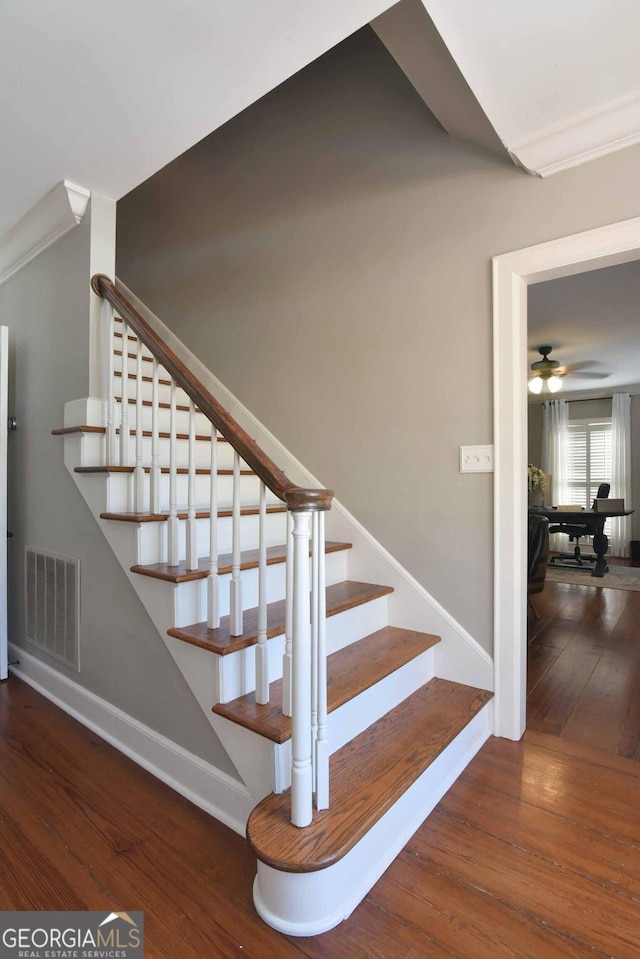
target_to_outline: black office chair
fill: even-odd
[[[589,528],[577,523],[573,525],[553,526],[549,528],[549,533],[563,533],[569,535],[569,541],[575,543],[573,553],[561,553],[551,559],[549,565],[554,566],[560,566],[564,568],[578,568],[596,563],[597,558],[595,554],[585,555],[581,554],[579,542],[580,538],[590,534]],[[603,483],[599,485],[596,496],[599,500],[608,498],[610,493],[610,483]]]
[[[527,587],[528,603],[536,620],[540,618],[531,596],[543,592],[549,556],[549,544],[548,521],[546,517],[535,513],[530,513],[528,517],[528,556]]]

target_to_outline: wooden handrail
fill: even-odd
[[[327,510],[331,508],[334,492],[323,489],[305,489],[294,484],[199,381],[116,287],[110,278],[103,274],[95,274],[90,283],[94,293],[110,303],[152,353],[241,457],[275,495],[286,503],[290,511]],[[123,343],[123,356],[128,348]]]

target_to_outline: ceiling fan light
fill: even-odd
[[[528,387],[529,391],[535,394],[540,394],[542,390],[543,384],[543,380],[539,375],[529,380]]]
[[[556,393],[561,389],[562,385],[562,379],[557,376],[553,375],[549,377],[547,382],[548,388],[551,393]]]

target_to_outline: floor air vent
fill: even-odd
[[[26,639],[75,670],[80,670],[79,655],[79,578],[80,572],[79,561],[56,555],[26,546]]]

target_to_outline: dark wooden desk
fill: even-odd
[[[605,555],[608,549],[608,538],[604,532],[604,526],[607,519],[612,518],[631,515],[634,511],[630,510],[612,512],[587,510],[573,511],[541,507],[531,507],[529,511],[546,516],[551,524],[563,527],[578,526],[585,527],[585,535],[593,535],[593,548],[597,558],[595,566],[592,572],[592,576],[602,578],[607,568],[606,564]]]

